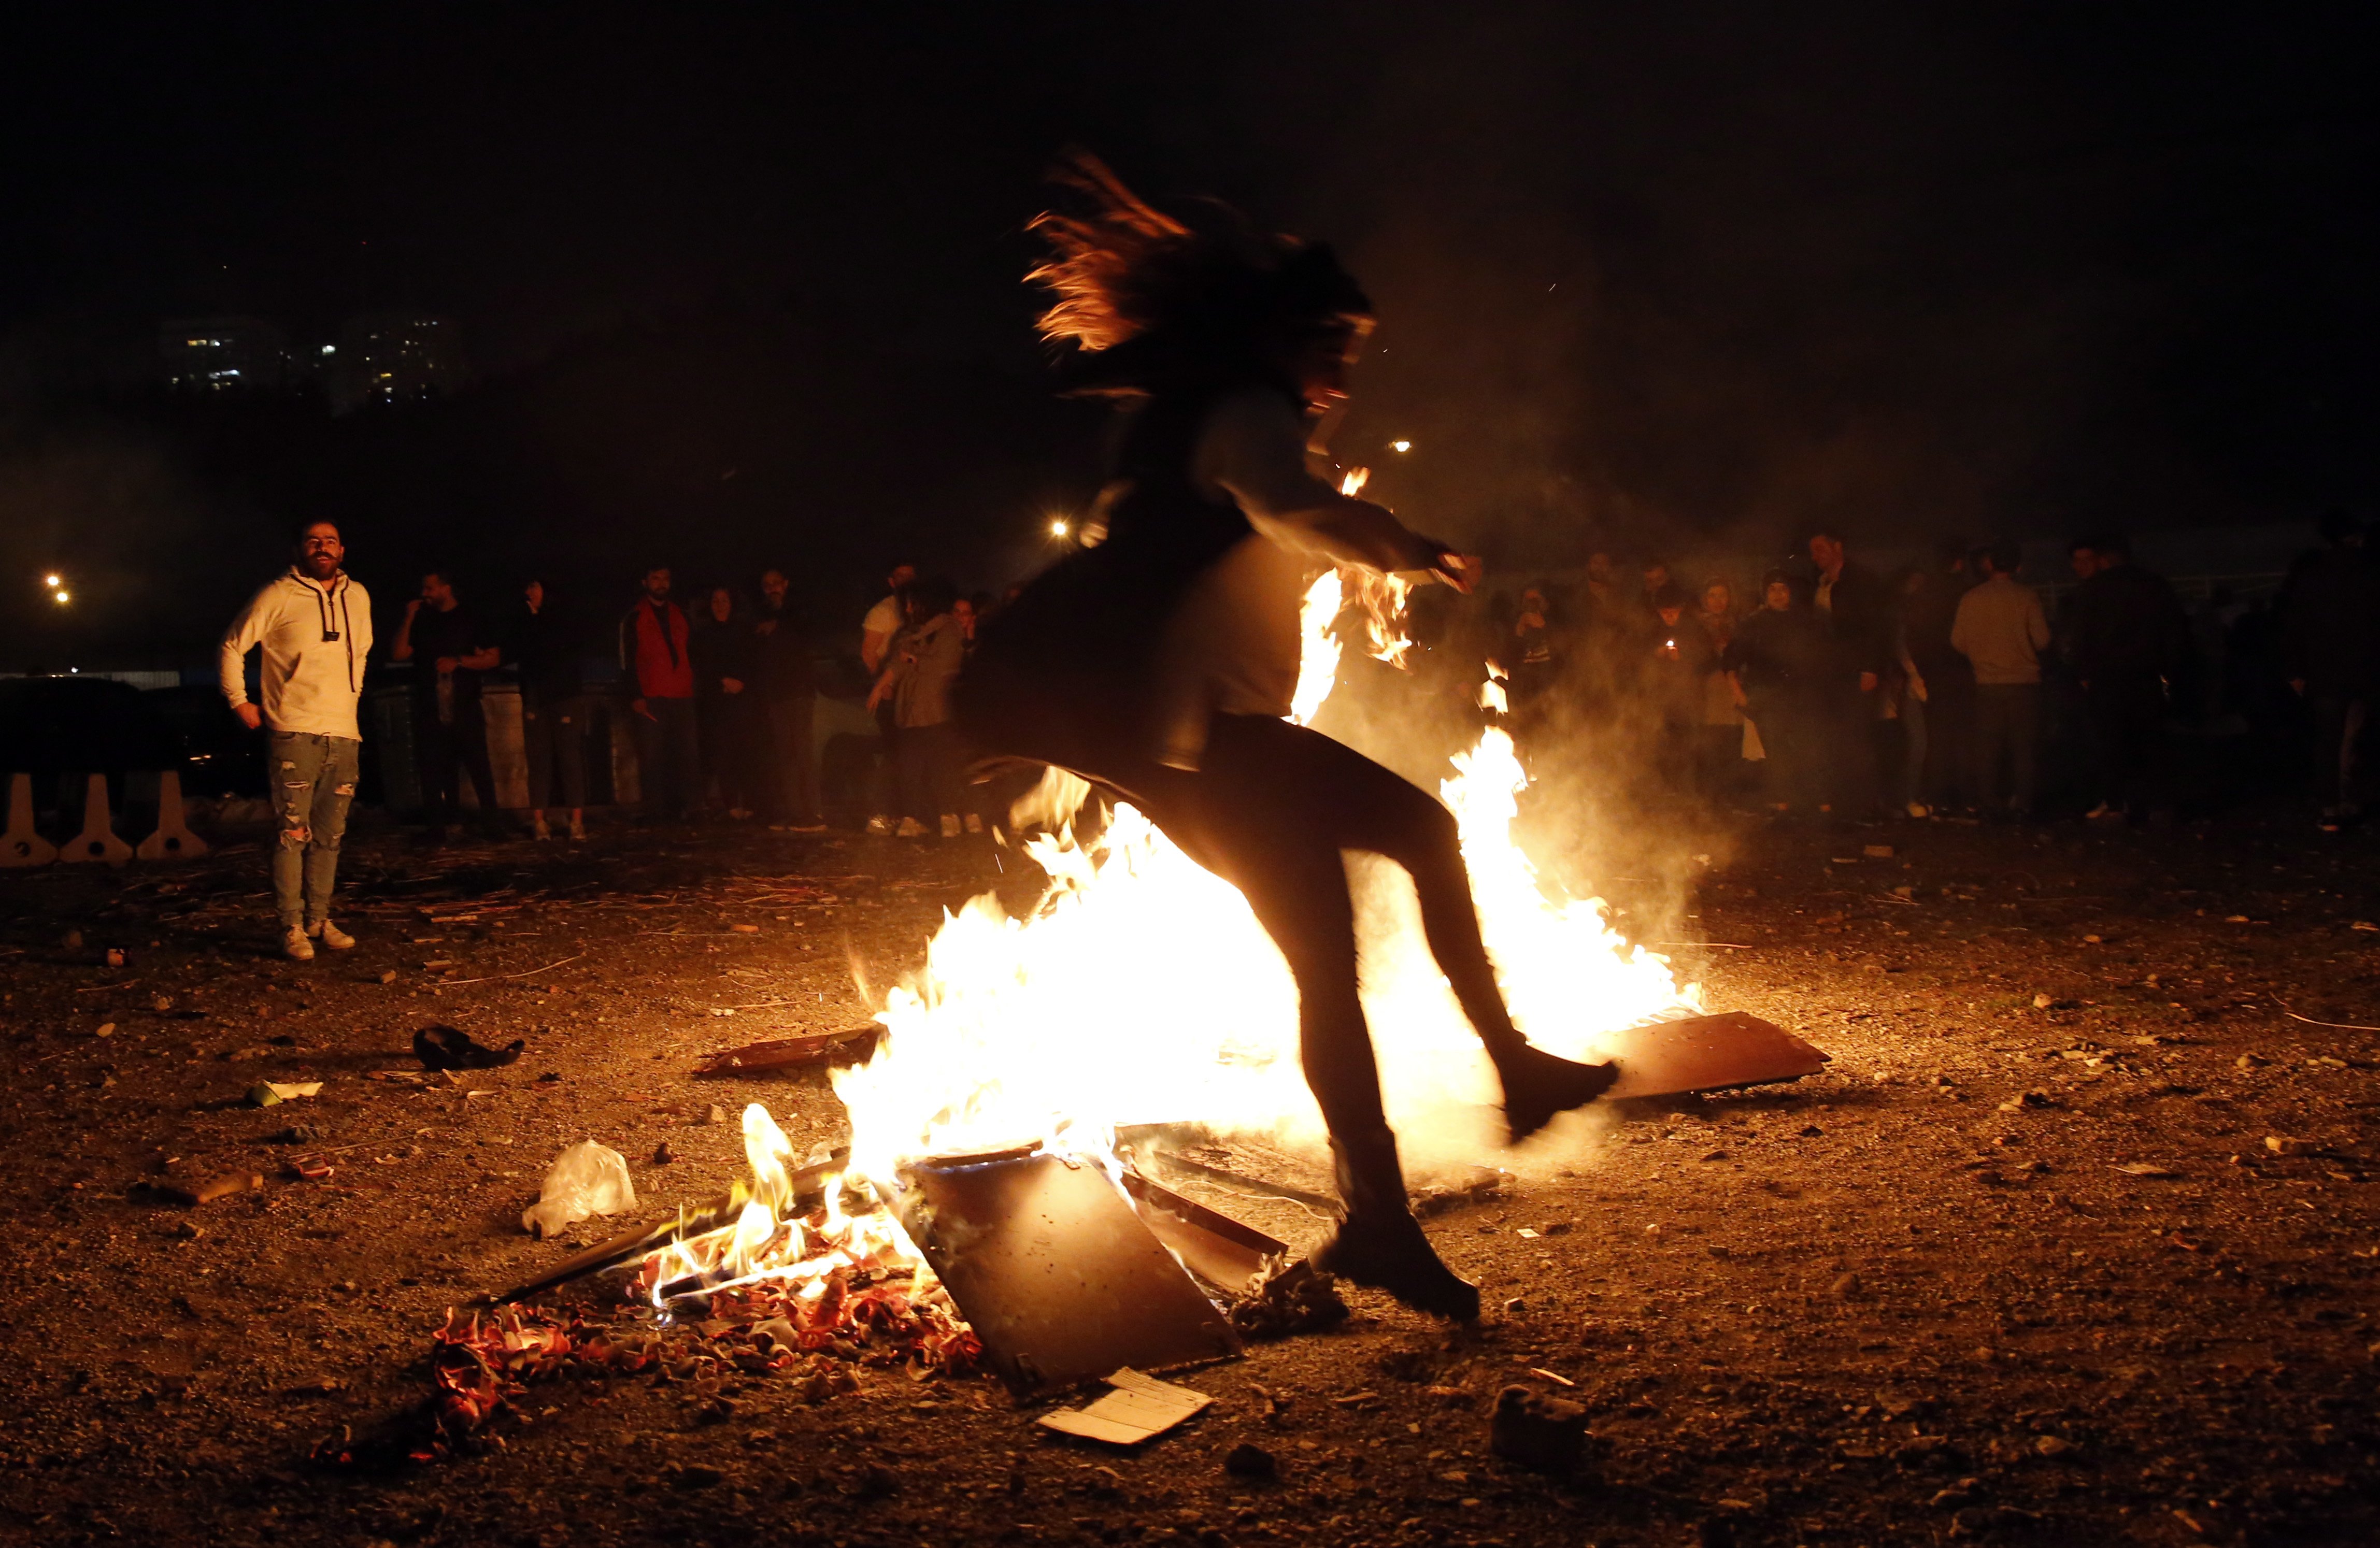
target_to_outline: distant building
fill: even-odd
[[[467,375],[458,327],[453,319],[415,312],[359,314],[343,324],[335,346],[325,345],[318,365],[335,411],[346,412],[368,404],[398,404],[448,394],[461,389]]]
[[[291,383],[293,362],[286,335],[277,325],[255,317],[231,316],[166,320],[159,328],[159,355],[165,382],[175,390],[195,392],[278,390]]]

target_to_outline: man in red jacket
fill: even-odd
[[[642,597],[622,620],[619,635],[620,660],[638,695],[630,705],[637,734],[642,801],[648,817],[690,816],[698,787],[695,677],[690,657],[687,619],[670,599],[673,576],[668,566],[656,566],[645,573]]]

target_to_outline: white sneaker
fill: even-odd
[[[867,832],[873,836],[889,836],[894,831],[891,817],[880,815],[869,817],[866,827]]]
[[[355,938],[342,930],[326,918],[307,930],[307,934],[328,949],[341,950],[352,949],[356,943]]]
[[[582,816],[575,816],[570,819],[567,837],[573,841],[583,841],[587,836]]]
[[[941,816],[940,820],[941,836],[945,840],[953,840],[959,837],[961,832],[959,818],[955,814],[945,813]]]
[[[907,839],[923,837],[928,831],[924,826],[913,817],[904,817],[895,831],[895,836]]]
[[[316,955],[314,945],[302,925],[291,925],[285,929],[282,946],[283,955],[296,961],[311,961]]]
[[[552,832],[547,820],[541,811],[532,815],[531,834],[536,841],[546,841],[552,839]]]
[[[971,835],[979,835],[984,831],[980,815],[970,811],[965,816],[964,824],[965,832]]]

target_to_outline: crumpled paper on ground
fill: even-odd
[[[625,1158],[618,1153],[589,1139],[567,1149],[557,1158],[543,1179],[540,1201],[522,1215],[524,1228],[540,1238],[552,1236],[573,1222],[589,1215],[611,1215],[636,1205],[636,1194]]]

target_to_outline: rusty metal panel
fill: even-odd
[[[1794,1080],[1822,1070],[1830,1057],[1802,1039],[1760,1018],[1738,1011],[1656,1022],[1624,1030],[1606,1040],[1606,1050],[1620,1063],[1620,1079],[1607,1095],[1621,1099],[1731,1089]]]
[[[1099,1169],[1050,1155],[1007,1154],[923,1161],[904,1168],[903,1224],[983,1344],[988,1363],[1019,1397],[1070,1387],[1125,1367],[1156,1370],[1239,1355],[1239,1336]]]

